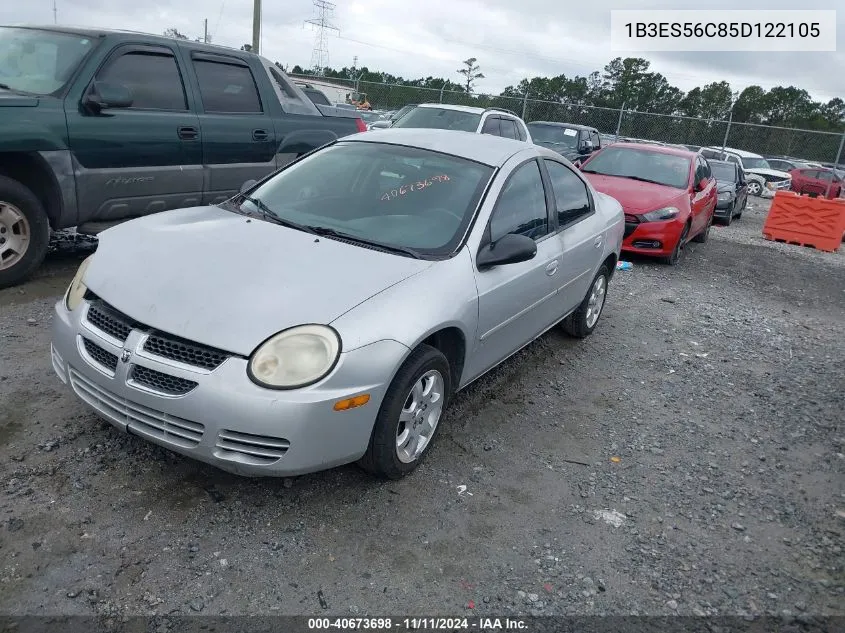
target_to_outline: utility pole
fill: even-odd
[[[260,50],[261,19],[262,7],[261,0],[254,0],[253,24],[252,47],[252,52],[259,54]]]
[[[204,36],[203,40],[207,45],[208,41],[208,20],[207,17],[204,21]]]
[[[315,72],[318,76],[322,76],[329,62],[328,41],[327,42],[328,34],[332,31],[340,31],[337,27],[333,25],[331,21],[332,15],[336,5],[326,0],[313,0],[313,4],[318,14],[313,18],[305,21],[306,24],[309,24],[317,28],[317,33],[312,53],[312,66]]]

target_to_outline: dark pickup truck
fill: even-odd
[[[171,209],[218,203],[235,195],[245,181],[264,177],[299,156],[337,138],[367,130],[362,119],[319,109],[274,63],[252,53],[183,40],[130,32],[52,27],[0,27],[0,288],[17,284],[35,270],[45,258],[50,231],[77,226],[77,232],[94,234],[124,220]]]
[[[574,163],[583,161],[595,152],[602,148],[602,141],[598,130],[588,126],[566,123],[542,121],[535,121],[527,124],[530,133],[534,143],[551,149]]]

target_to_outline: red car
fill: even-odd
[[[625,236],[622,247],[623,251],[658,257],[670,265],[677,264],[686,243],[691,240],[702,242],[707,241],[717,202],[717,183],[705,158],[699,154],[678,148],[632,143],[610,145],[594,154],[581,165],[581,170],[596,189],[617,199],[625,212]]]
[[[824,196],[829,189],[828,199],[845,197],[845,173],[828,168],[804,168],[790,170],[789,173],[792,177],[791,186],[792,191],[800,194]]]

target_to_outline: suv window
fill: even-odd
[[[500,121],[499,117],[495,116],[489,116],[485,121],[482,128],[482,134],[490,134],[500,136],[501,134],[500,125]]]
[[[590,131],[589,140],[592,142],[594,149],[599,149],[601,145],[601,141],[599,135],[596,131]]]
[[[584,218],[589,215],[592,211],[586,186],[579,177],[564,165],[553,160],[545,159],[545,164],[549,174],[554,195],[558,222],[561,227]]]
[[[708,161],[702,157],[699,159],[703,166],[703,173],[705,178],[710,179],[712,176],[712,170],[710,165]]]
[[[706,169],[706,163],[704,159],[700,156],[696,158],[695,181],[696,184],[702,180],[707,178]]]
[[[520,121],[514,121],[516,127],[519,140],[523,141],[527,141],[528,137],[527,130],[524,124]]]
[[[539,167],[535,159],[518,168],[511,176],[500,196],[492,215],[490,223],[490,241],[495,242],[505,235],[512,233],[525,235],[536,240],[548,234],[549,230],[545,192]]]
[[[194,66],[197,76],[203,105],[205,112],[226,113],[259,113],[263,112],[260,99],[255,82],[250,69],[244,66],[201,60],[194,60]]]
[[[132,108],[180,111],[188,110],[184,88],[175,57],[171,54],[161,53],[129,52],[110,62],[97,76],[98,80],[120,83],[130,89],[133,99]]]
[[[833,182],[833,173],[828,171],[822,171],[820,170],[815,177],[823,181],[829,182]]]
[[[519,137],[517,131],[515,121],[512,119],[503,117],[500,118],[501,134],[504,137],[514,139],[518,139]]]

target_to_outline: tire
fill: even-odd
[[[400,479],[412,471],[421,463],[431,446],[444,413],[451,399],[452,389],[450,368],[447,358],[438,350],[425,344],[415,349],[402,365],[388,388],[375,422],[367,450],[358,465],[375,476],[388,479]],[[408,426],[401,418],[404,412],[414,421],[413,414],[406,411],[406,405],[414,396],[413,390],[418,383],[424,383],[431,379],[432,391],[441,390],[437,401],[428,401],[427,406],[432,408],[431,413],[436,413],[432,428],[421,451],[414,455],[406,454],[398,443],[405,430],[419,437],[424,437],[420,433],[425,427],[425,421],[416,417],[416,430]],[[416,409],[417,402],[413,402],[411,410]]]
[[[760,196],[762,192],[763,186],[759,182],[755,180],[750,180],[752,181],[748,181],[748,195]]]
[[[569,335],[576,338],[583,338],[591,334],[597,325],[605,304],[610,275],[607,265],[602,265],[594,278],[586,295],[577,309],[563,320],[562,325],[563,330]]]
[[[692,241],[699,243],[706,243],[708,240],[710,231],[714,218],[714,214],[715,213],[711,212],[706,225],[702,231],[701,231],[692,238]]]
[[[690,223],[686,223],[676,246],[673,251],[669,256],[663,258],[664,263],[671,266],[676,266],[681,260],[684,253],[687,235],[688,235],[690,227]]]
[[[48,217],[40,201],[29,189],[13,179],[0,175],[0,289],[19,284],[31,275],[44,261],[49,243],[50,228]]]
[[[734,215],[736,211],[736,201],[732,206],[728,215],[722,220],[722,224],[727,227],[731,225]]]

